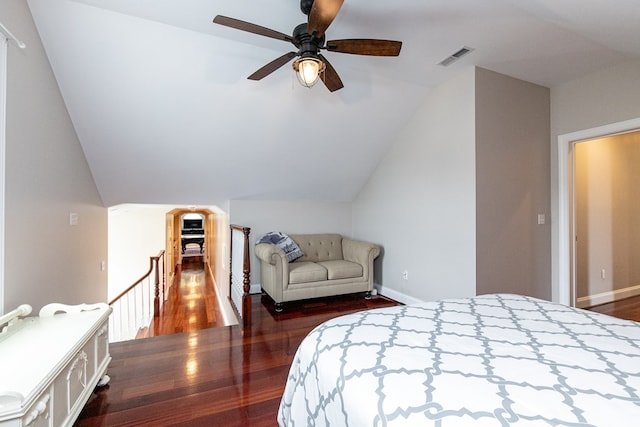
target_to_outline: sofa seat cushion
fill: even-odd
[[[327,280],[328,275],[325,267],[317,263],[312,262],[298,261],[289,264],[289,283],[294,284],[312,282]]]
[[[330,261],[324,261],[316,263],[322,266],[327,270],[327,277],[329,280],[336,279],[358,278],[363,276],[363,269],[360,264],[343,260],[332,260]]]

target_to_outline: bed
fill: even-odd
[[[384,308],[346,315],[326,322],[314,329],[301,343],[292,363],[278,413],[279,426],[533,426],[548,425],[571,426],[640,426],[640,324],[525,296],[496,294],[463,299],[452,299],[415,305]]]

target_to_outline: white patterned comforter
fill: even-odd
[[[336,318],[317,327],[302,342],[293,361],[278,415],[280,426],[537,426],[546,425],[569,426],[640,426],[640,324],[527,297],[499,294],[366,311]]]

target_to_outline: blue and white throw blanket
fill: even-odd
[[[304,255],[303,253],[296,243],[287,234],[280,232],[274,232],[269,232],[260,237],[256,242],[256,244],[263,243],[268,243],[273,244],[282,249],[285,253],[289,263],[299,258]]]
[[[616,427],[640,425],[640,324],[523,296],[499,294],[371,310],[336,318],[317,327],[301,343],[291,367],[278,416],[279,426],[435,426],[446,427],[469,426],[583,426]]]

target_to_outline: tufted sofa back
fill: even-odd
[[[298,235],[290,234],[289,236],[295,241],[302,251],[304,255],[296,260],[296,262],[305,261],[318,262],[334,260],[343,260],[342,239],[344,238],[339,234],[304,234]]]

